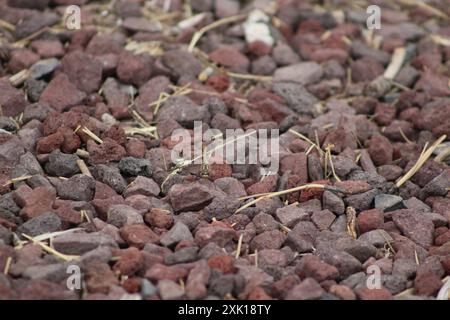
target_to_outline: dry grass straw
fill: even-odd
[[[151,56],[156,57],[162,56],[164,54],[164,50],[162,47],[161,42],[157,41],[147,41],[143,42],[131,41],[125,46],[125,50],[130,51],[135,54],[147,53]]]
[[[8,275],[12,261],[12,257],[8,257],[6,261],[5,266],[3,272],[6,275]]]
[[[192,91],[192,89],[188,87],[192,84],[188,83],[185,85],[180,87],[176,86],[171,86],[173,93],[170,94],[166,92],[161,92],[157,100],[152,102],[148,105],[150,108],[154,108],[153,112],[155,116],[157,114],[162,103],[163,103],[173,96],[182,96],[190,94]]]
[[[238,73],[225,70],[224,69],[219,67],[209,59],[209,56],[204,52],[197,48],[196,47],[195,52],[196,56],[205,64],[210,67],[219,72],[231,78],[232,78],[249,81],[264,82],[269,82],[273,80],[273,76],[266,76],[260,75],[246,74]]]
[[[433,41],[438,44],[444,46],[450,46],[450,38],[441,36],[437,34],[434,34],[430,36]]]
[[[450,276],[448,276],[442,280],[444,284],[441,288],[437,295],[436,299],[439,300],[443,300],[448,301],[450,298]]]
[[[409,144],[413,144],[413,143],[406,135],[403,131],[401,127],[398,127],[400,134],[405,141]]]
[[[239,258],[241,251],[243,238],[243,234],[241,234],[239,238],[237,247],[235,257],[237,259]]]
[[[150,126],[151,127],[138,128],[132,127],[128,128],[124,128],[125,134],[128,135],[138,135],[147,136],[156,139],[158,138],[156,131],[157,130],[156,127]]]
[[[2,19],[0,19],[0,27],[5,29],[11,32],[14,32],[15,30],[15,26],[12,24]]]
[[[91,223],[91,220],[86,210],[80,210],[81,219],[84,221],[85,220],[89,223]]]
[[[71,255],[66,255],[61,253],[57,251],[56,250],[40,241],[39,241],[32,237],[25,234],[22,234],[22,236],[29,240],[34,244],[39,245],[42,249],[48,253],[53,255],[58,258],[67,262],[67,261],[71,261],[79,259],[79,256]]]
[[[250,207],[255,204],[264,199],[268,199],[284,195],[303,190],[308,189],[317,189],[328,190],[334,192],[338,192],[345,193],[345,191],[335,187],[327,185],[321,184],[317,184],[311,183],[313,184],[308,184],[280,191],[262,194],[263,195],[252,195],[257,198],[247,203],[238,209],[237,209],[235,213],[238,213],[245,209]],[[239,200],[243,200],[249,197],[242,197],[244,198],[239,198]]]
[[[76,162],[82,174],[86,175],[90,177],[92,177],[92,175],[83,159],[77,159]]]
[[[384,77],[385,78],[389,80],[393,80],[396,76],[400,70],[405,60],[406,56],[406,50],[404,47],[400,47],[395,49],[393,55],[392,55],[390,63],[385,71],[383,75]]]
[[[208,25],[207,25],[196,32],[192,38],[188,48],[188,51],[192,53],[195,49],[196,45],[203,35],[209,31],[224,25],[236,22],[241,21],[247,18],[248,14],[242,14],[240,15],[232,16],[221,19],[214,22]]]
[[[321,156],[325,155],[325,152],[321,149],[319,145],[315,143],[311,140],[302,134],[292,129],[289,129],[289,133],[290,132],[298,137],[308,143],[318,151]]]
[[[346,212],[347,224],[346,222],[347,228],[347,232],[353,239],[357,239],[358,235],[357,230],[356,211],[353,207],[350,206],[346,208]]]
[[[337,175],[335,171],[334,163],[333,163],[331,155],[331,149],[335,146],[333,145],[329,145],[324,149],[326,149],[325,158],[325,166],[329,161],[329,164],[330,162],[331,172],[333,176],[337,181],[341,182],[341,180]],[[327,174],[327,170],[325,170],[326,175]],[[325,167],[326,169],[326,166]]]
[[[13,178],[5,182],[2,186],[5,187],[15,183],[27,180],[33,177],[33,175],[23,175],[25,176],[16,177],[18,178]]]
[[[15,87],[19,86],[25,82],[29,77],[30,76],[30,72],[28,69],[24,69],[11,76],[9,79],[10,84]]]
[[[89,129],[86,127],[81,128],[82,132],[86,134],[95,141],[100,144],[104,143],[103,142],[103,140],[101,139]]]
[[[427,149],[427,144],[424,148],[420,156],[417,161],[414,165],[402,178],[397,181],[396,186],[400,187],[414,175],[423,165],[430,157],[438,146],[446,139],[446,135],[443,135],[438,139]]]
[[[82,149],[77,149],[75,153],[77,153],[75,154],[82,158],[87,158],[89,157],[89,153],[86,150]]]
[[[449,16],[447,14],[425,2],[422,0],[399,0],[402,4],[410,6],[414,6],[419,7],[438,17],[446,20],[450,20]]]
[[[396,252],[392,245],[391,240],[390,242],[386,235],[386,231],[385,231],[381,229],[378,230],[378,231],[380,235],[384,238],[385,242],[389,248],[392,252],[394,254],[396,254]]]

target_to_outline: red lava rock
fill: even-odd
[[[166,229],[170,229],[173,224],[174,220],[173,215],[167,210],[155,208],[152,208],[149,212],[145,214],[144,218],[145,222],[151,226]]]
[[[152,68],[153,60],[149,55],[145,54],[136,55],[130,52],[125,51],[120,54],[118,63],[117,68],[117,74],[120,80],[125,83],[140,86],[150,79],[152,72]]]
[[[261,181],[256,183],[247,188],[247,193],[250,195],[264,193],[272,192],[275,191],[277,185],[278,179],[278,175],[271,175],[266,177]]]
[[[318,199],[318,200],[322,199],[322,195],[324,194],[324,190],[323,189],[313,188],[307,188],[309,189],[305,189],[300,192],[300,199],[299,197],[300,202],[305,202],[312,199]],[[325,184],[325,185],[329,184],[329,180],[322,180],[318,181],[315,181],[311,183],[318,184]]]
[[[125,148],[126,148],[127,156],[129,156],[139,158],[143,158],[145,154],[146,148],[145,143],[139,140],[135,139],[130,139],[132,140],[127,141]]]
[[[393,121],[396,115],[396,108],[393,106],[386,104],[382,103],[378,103],[376,106],[375,111],[375,120],[379,125],[386,126],[390,125]]]
[[[250,300],[272,300],[272,297],[266,293],[264,289],[258,286],[259,287],[254,288],[248,296],[247,299]]]
[[[195,243],[202,247],[212,242],[222,247],[224,247],[233,239],[235,235],[235,231],[231,228],[220,226],[206,226],[208,227],[199,228],[195,234]]]
[[[127,197],[135,195],[156,196],[160,193],[160,188],[158,184],[152,179],[141,176],[138,176],[134,181],[130,183],[124,192],[123,196],[127,198]]]
[[[438,246],[445,244],[445,243],[450,241],[450,231],[448,231],[440,235],[435,238],[435,244]]]
[[[191,269],[187,279],[186,286],[186,296],[190,299],[200,299],[206,296],[207,292],[206,284],[209,280],[210,274],[210,270],[205,260],[201,260],[197,262],[195,267]]]
[[[357,218],[357,222],[360,234],[361,233],[362,234],[372,230],[380,229],[383,227],[384,221],[384,216],[383,212],[378,209],[370,209],[372,210],[367,210],[360,212]]]
[[[429,248],[433,243],[433,239],[434,225],[430,217],[426,215],[418,213],[408,210],[397,210],[392,213],[392,218],[397,227],[401,230],[403,234],[419,245],[425,248]]]
[[[171,203],[174,210],[178,212],[194,210],[197,210],[202,208],[209,204],[213,198],[211,191],[207,186],[196,182],[185,185],[177,184],[172,187],[169,192],[169,198]]]
[[[37,187],[30,192],[25,194],[25,198],[23,200],[23,207],[20,214],[26,219],[31,219],[36,217],[46,212],[52,211],[52,205],[56,198],[56,194],[54,190],[46,187]]]
[[[64,50],[63,46],[60,41],[54,40],[36,40],[31,43],[31,47],[36,51],[41,58],[45,59],[47,58],[60,57],[64,55]]]
[[[69,154],[73,153],[80,147],[81,143],[79,136],[75,134],[72,130],[66,127],[62,127],[57,131],[62,134],[64,139],[63,142],[60,147],[61,151],[62,151]]]
[[[320,299],[325,292],[315,280],[311,278],[307,278],[290,290],[286,297],[286,300],[309,300]]]
[[[20,50],[15,50],[10,53],[10,60],[8,64],[8,68],[10,69],[12,73],[16,73],[22,71],[20,70],[26,69],[30,67],[39,60],[39,56],[32,51],[27,49],[18,49]]]
[[[228,78],[224,76],[218,75],[212,75],[207,79],[206,84],[214,89],[219,92],[223,92],[227,90],[229,88],[230,84],[230,82]]]
[[[362,287],[364,288],[356,289],[356,293],[360,300],[392,300],[393,298],[391,293],[386,288],[376,289],[370,289],[366,287]]]
[[[176,266],[165,266],[161,264],[156,264],[149,269],[148,269],[145,275],[146,278],[153,281],[165,280],[178,281],[186,277],[188,273],[186,269]]]
[[[448,256],[446,257],[444,257],[441,262],[444,269],[447,275],[449,275],[450,273],[450,257]]]
[[[379,166],[389,164],[392,162],[393,154],[393,148],[389,140],[383,136],[379,135],[376,135],[372,137],[368,151],[371,158],[375,165]]]
[[[312,278],[319,282],[332,279],[333,280],[337,278],[339,274],[339,272],[337,268],[326,263],[322,261],[317,257],[312,255],[306,255],[301,259],[299,263],[296,267],[296,273],[302,278]]]
[[[354,292],[347,286],[343,285],[332,285],[329,290],[329,294],[330,293],[338,297],[343,300],[356,300],[356,296]]]
[[[22,92],[12,86],[7,79],[0,79],[0,104],[2,107],[2,116],[11,116],[13,117],[18,115],[23,112],[27,103]]]
[[[72,255],[81,255],[87,252],[94,250],[100,246],[104,246],[113,248],[117,248],[117,243],[109,236],[97,232],[87,233],[83,233],[69,233],[61,235],[53,239],[53,243],[54,249],[62,253]]]
[[[22,288],[20,292],[19,299],[24,300],[76,300],[76,295],[72,292],[67,290],[67,287],[62,285],[51,282],[44,280],[38,280],[34,281],[30,281]]]
[[[135,224],[137,225],[127,225],[121,228],[119,232],[121,236],[130,246],[135,247],[141,249],[148,243],[156,243],[159,241],[159,237],[149,228],[144,225]]]
[[[92,56],[80,51],[74,51],[64,56],[61,62],[62,71],[67,75],[69,79],[79,90],[89,94],[97,91],[100,87],[102,79],[102,65]]]
[[[342,189],[346,191],[347,194],[356,194],[363,193],[372,189],[371,185],[364,181],[352,180],[347,180],[345,181],[340,181],[335,183],[335,186]]]
[[[442,286],[443,284],[439,276],[432,274],[429,273],[427,274],[417,276],[415,280],[414,281],[414,289],[416,293],[417,294],[423,296],[432,296],[436,295],[436,294]]]
[[[90,139],[87,145],[87,150],[89,153],[89,162],[96,164],[100,164],[107,163],[113,161],[118,161],[123,158],[126,154],[125,148],[124,148],[115,141],[109,138],[105,138],[102,144],[98,144]]]
[[[337,61],[338,62],[342,65],[344,65],[347,60],[348,56],[348,54],[345,50],[339,49],[319,49],[315,51],[311,54],[311,59],[319,63],[321,63],[332,59]]]
[[[352,77],[355,82],[365,82],[374,80],[379,75],[383,74],[384,69],[380,62],[374,59],[367,57],[359,59],[351,64]]]
[[[140,283],[141,281],[137,278],[128,278],[123,282],[122,287],[129,293],[138,293],[140,290]]]
[[[431,70],[426,70],[422,75],[420,79],[416,84],[416,88],[423,90],[426,93],[431,96],[446,96],[450,95],[450,89],[448,88],[448,84],[449,78],[435,73]]]
[[[50,153],[55,150],[59,149],[62,144],[64,143],[64,137],[62,133],[61,132],[57,132],[55,133],[47,136],[38,140],[36,148],[36,152],[39,153]]]
[[[216,63],[220,64],[225,67],[230,69],[230,71],[246,73],[249,67],[250,63],[247,57],[234,48],[230,46],[222,46],[209,54],[210,59]]]
[[[123,46],[125,45],[126,39],[124,35],[117,33],[113,33],[111,34],[97,34],[92,37],[88,44],[86,48],[86,53],[98,56],[99,55],[103,55],[111,53],[118,54],[122,51]]]
[[[270,249],[278,249],[282,246],[286,239],[286,237],[281,231],[277,230],[272,230],[270,231],[266,231],[258,235],[253,238],[250,244],[250,249],[253,251],[257,250]]]
[[[59,111],[63,111],[77,105],[81,104],[82,100],[86,97],[86,94],[78,90],[76,86],[70,81],[67,75],[60,73],[52,79],[46,88],[41,95],[40,102],[48,103],[51,107]]]
[[[232,168],[230,165],[226,164],[211,164],[208,169],[209,169],[208,173],[210,178],[214,181],[215,180],[226,177],[230,177],[232,174]]]
[[[208,259],[208,266],[212,269],[216,269],[220,271],[224,274],[231,274],[235,272],[234,262],[233,258],[227,255],[215,255]]]
[[[287,82],[291,81],[297,83],[301,85],[307,85],[318,82],[321,78],[323,74],[323,71],[320,65],[315,62],[301,62],[296,64],[280,68],[277,69],[274,74],[274,80],[281,82]]]
[[[127,249],[122,250],[118,253],[119,259],[115,265],[114,264],[113,270],[117,273],[129,276],[133,275],[138,272],[142,268],[143,264],[143,258],[141,252],[137,249],[132,247]]]
[[[91,293],[101,293],[108,294],[111,286],[118,285],[118,280],[110,268],[106,263],[97,262],[93,262],[86,267],[84,279],[85,279],[86,283],[87,290]]]
[[[319,230],[327,230],[331,225],[334,221],[336,217],[331,211],[327,210],[323,210],[315,212],[311,215],[311,220],[312,220]]]

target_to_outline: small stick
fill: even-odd
[[[82,173],[82,174],[86,175],[90,177],[92,177],[92,175],[83,159],[77,159],[76,162],[79,168]]]

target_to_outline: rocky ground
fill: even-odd
[[[450,274],[450,145],[446,137],[450,135],[450,10],[447,1],[375,1],[381,8],[381,30],[366,30],[366,1],[237,0],[122,0],[102,2],[83,0],[0,0],[0,299],[437,299],[447,299],[444,286]],[[194,121],[202,121],[204,128],[280,129],[280,171],[261,177],[259,164],[176,165],[171,162],[172,132],[179,128],[193,129]],[[70,31],[62,21],[66,5],[81,5],[81,30]],[[81,268],[81,289],[72,291],[66,287],[72,264]],[[371,270],[381,270],[380,288],[369,289]],[[322,186],[279,195],[273,193],[311,183]],[[262,193],[267,197],[246,197]]]

